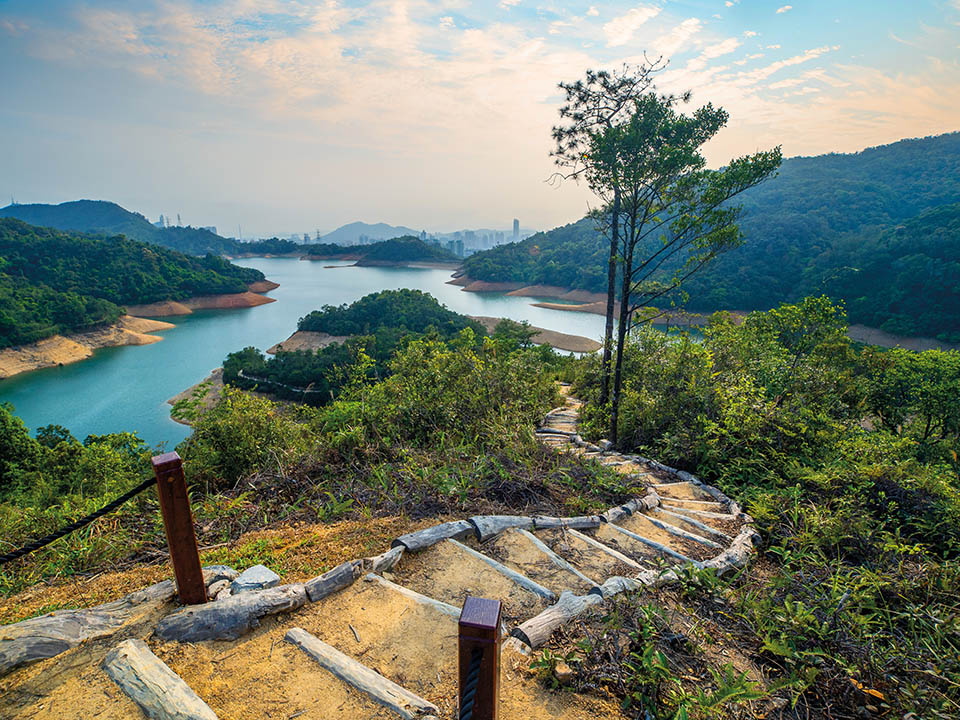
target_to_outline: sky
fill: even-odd
[[[587,68],[612,69],[660,56],[669,63],[656,82],[661,92],[693,91],[690,109],[709,102],[727,109],[731,121],[704,149],[711,165],[781,144],[785,156],[858,151],[866,147],[960,129],[960,0],[702,0],[650,2],[575,2],[420,0],[286,2],[278,0],[0,0],[0,201],[55,202],[85,198],[112,200],[149,217],[180,214],[184,224],[217,226],[221,234],[252,236],[330,230],[350,221],[386,222],[437,231],[469,227],[509,228],[515,216],[525,228],[546,229],[579,219],[592,204],[588,190],[571,182],[551,185],[550,132],[563,99],[556,84],[581,78]]]

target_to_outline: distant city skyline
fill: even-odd
[[[268,235],[282,228],[334,228],[357,219],[426,228],[502,228],[519,215],[527,226],[546,229],[582,218],[593,201],[585,188],[568,183],[551,187],[550,132],[562,100],[556,83],[580,78],[586,68],[612,68],[659,54],[671,60],[658,85],[664,91],[694,90],[692,106],[712,102],[729,110],[731,122],[706,149],[711,165],[782,143],[785,156],[858,151],[866,147],[960,129],[960,0],[918,0],[912,3],[810,0],[792,5],[750,0],[677,0],[670,2],[454,2],[450,0],[358,0],[309,3],[274,0],[47,0],[0,1],[0,78],[5,92],[0,111],[0,195],[25,203],[56,203],[84,198],[111,200],[152,219],[173,210],[194,226],[217,226],[223,234]]]

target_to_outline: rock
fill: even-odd
[[[153,653],[141,639],[130,639],[121,643],[106,655],[102,667],[127,696],[139,706],[146,716],[154,720],[217,720],[217,716],[203,700],[177,675]]]
[[[281,581],[280,576],[262,564],[258,564],[247,569],[234,579],[231,584],[231,590],[233,595],[255,590],[261,590],[277,586]]]
[[[205,640],[235,640],[259,625],[260,618],[269,615],[298,608],[307,603],[307,593],[303,584],[292,584],[260,590],[246,591],[215,602],[185,607],[163,619],[157,627],[156,635],[164,640],[176,640],[182,642],[193,642]]]
[[[222,591],[230,589],[231,582],[226,579],[221,579],[211,584],[208,588],[208,596],[216,599]]]
[[[232,592],[229,586],[228,586],[218,592],[213,598],[215,600],[222,600],[232,596]]]
[[[204,581],[208,587],[222,580],[232,581],[240,575],[238,571],[231,567],[223,565],[212,565],[203,568],[203,573]]]
[[[567,684],[572,681],[574,674],[573,670],[565,661],[558,661],[554,670],[554,674],[557,680],[561,684]]]
[[[598,442],[599,448],[604,451],[610,451],[613,447],[613,443],[609,440],[603,439]]]

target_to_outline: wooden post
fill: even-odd
[[[466,597],[459,620],[459,697],[461,718],[463,714],[471,663],[476,648],[481,652],[479,675],[473,702],[472,720],[497,720],[500,670],[500,637],[501,601],[472,597]]]
[[[182,460],[175,451],[152,457],[152,463],[157,480],[158,495],[163,516],[170,555],[174,570],[180,601],[184,604],[198,604],[208,602],[193,524],[193,519],[182,466]]]

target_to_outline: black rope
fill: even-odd
[[[54,533],[34,541],[12,552],[0,556],[0,566],[13,561],[45,546],[89,524],[116,509],[144,490],[156,484],[156,479],[151,477],[106,505],[97,511],[66,526]]]
[[[473,650],[465,686],[461,700],[461,707],[459,720],[470,720],[472,719],[481,663],[483,655],[483,648],[477,645]]]

